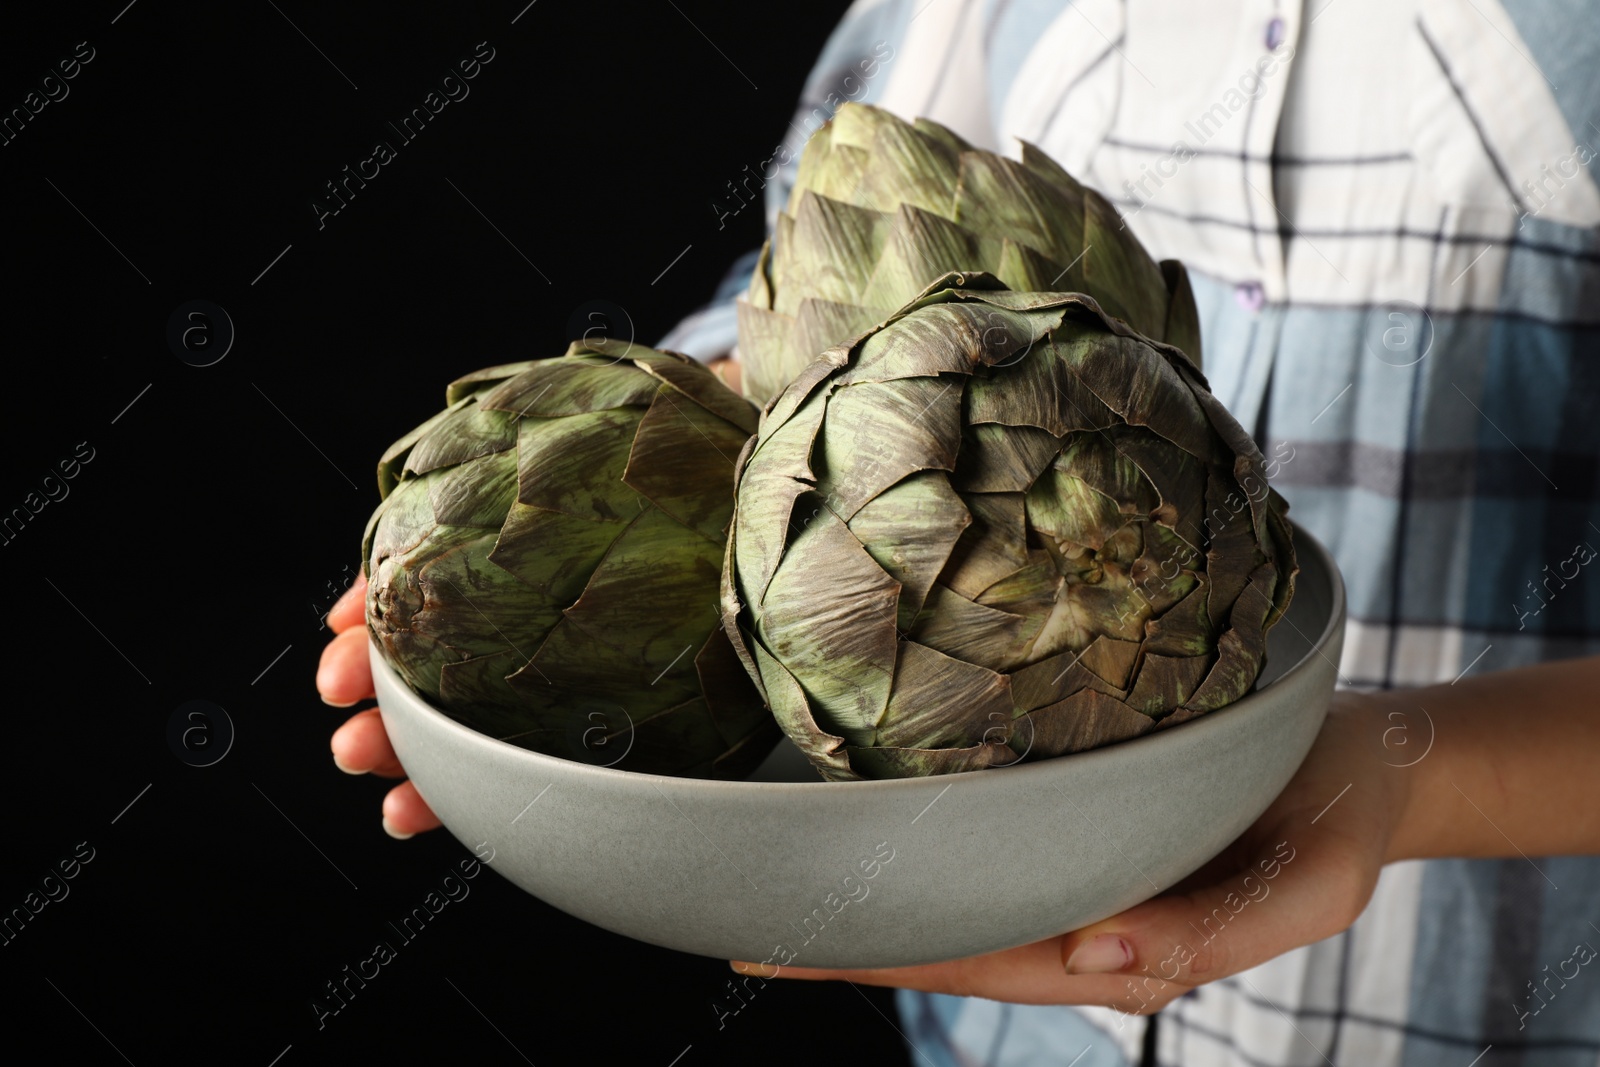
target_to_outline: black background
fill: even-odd
[[[646,345],[707,298],[730,261],[761,242],[762,216],[752,208],[720,225],[711,204],[731,179],[768,158],[843,1],[772,9],[721,0],[410,5],[253,0],[227,5],[116,0],[8,11],[0,41],[0,112],[8,112],[84,40],[95,56],[0,154],[5,211],[6,464],[0,475],[0,514],[21,506],[83,441],[95,457],[1,549],[10,682],[3,790],[11,821],[0,900],[6,914],[84,841],[92,861],[1,950],[13,1042],[38,1039],[62,1062],[303,1064],[359,1061],[640,1064],[906,1062],[887,993],[842,984],[772,983],[720,1029],[711,1004],[730,974],[725,964],[630,942],[562,914],[487,872],[320,1029],[310,1002],[471,853],[444,830],[397,842],[380,831],[379,801],[392,782],[340,774],[327,739],[348,713],[324,707],[312,687],[327,606],[357,568],[360,531],[377,498],[373,465],[387,443],[441,407],[445,382],[479,366],[562,352],[573,315],[593,300],[621,306]],[[188,366],[166,343],[170,313],[196,298],[222,306],[237,329],[231,351],[211,367]],[[168,718],[197,698],[224,707],[237,732],[228,756],[210,767],[186,766],[167,743]],[[483,40],[495,57],[411,144],[400,145],[382,125],[410,110]],[[319,229],[312,202],[381,137],[397,144],[397,158]]]

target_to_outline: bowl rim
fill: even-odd
[[[947,779],[946,789],[961,781],[992,780],[992,776],[962,773],[895,779],[787,782],[706,779],[622,770],[549,755],[509,743],[458,722],[412,690],[385,660],[369,630],[367,646],[374,675],[385,674],[390,688],[416,708],[440,720],[439,724],[467,743],[494,746],[504,751],[500,754],[523,763],[528,768],[615,785],[630,783],[686,783],[697,791],[758,795],[787,793],[794,790],[839,789],[915,792],[940,779]],[[1066,754],[1078,767],[1094,760],[1125,759],[1127,750],[1185,743],[1180,738],[1198,736],[1198,731],[1226,728],[1225,713],[1264,701],[1267,690],[1286,682],[1315,656],[1327,657],[1326,649],[1346,623],[1346,594],[1342,576],[1329,550],[1317,538],[1291,519],[1297,558],[1309,553],[1318,556],[1331,585],[1330,610],[1326,623],[1307,651],[1266,688],[1253,690],[1233,702],[1180,725],[1182,729],[1158,730],[1086,751]],[[1061,767],[1064,756],[986,769],[1014,776],[1047,775]],[[1279,623],[1289,622],[1286,614]]]

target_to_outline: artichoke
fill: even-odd
[[[363,548],[369,630],[387,661],[414,690],[457,720],[492,736],[542,752],[636,771],[703,777],[742,777],[757,765],[781,736],[737,659],[718,620],[718,583],[732,499],[734,461],[756,424],[757,412],[702,365],[680,355],[630,346],[624,359],[598,352],[617,343],[597,340],[594,349],[575,343],[563,357],[492,367],[460,378],[447,388],[447,409],[389,447],[378,467],[381,503],[368,523]]]
[[[1253,686],[1264,660],[1264,637],[1288,604],[1296,571],[1284,500],[1267,484],[1258,447],[1211,394],[1199,369],[1178,349],[1141,335],[1081,294],[1009,292],[993,276],[951,274],[879,326],[822,354],[768,406],[760,432],[742,454],[721,599],[729,635],[786,733],[828,780],[895,778],[963,771],[1090,749],[1193,717],[1236,700]]]
[[[808,142],[788,201],[738,306],[740,354],[745,394],[763,405],[819,354],[888,317],[948,271],[988,271],[1014,291],[1079,291],[1147,337],[1178,346],[1199,364],[1200,340],[1196,308],[1184,268],[1175,259],[1156,264],[1103,197],[1078,183],[1036,147],[1022,142],[1020,162],[974,148],[948,129],[923,118],[911,124],[875,107],[847,102]]]

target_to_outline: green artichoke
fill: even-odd
[[[888,317],[948,271],[989,272],[1015,291],[1079,291],[1150,339],[1167,341],[1200,363],[1198,317],[1185,270],[1177,260],[1155,263],[1103,196],[1079,184],[1040,150],[1023,142],[1020,162],[973,148],[950,130],[922,118],[910,124],[878,108],[848,102],[808,141],[791,195],[738,306],[740,354],[745,394],[763,405],[826,348],[846,341]]]
[[[485,733],[542,752],[636,771],[703,777],[742,777],[760,763],[781,735],[735,656],[718,619],[718,581],[732,502],[734,461],[756,425],[757,411],[701,365],[683,356],[630,345],[623,359],[599,351],[619,344],[598,340],[594,349],[575,343],[565,356],[483,369],[449,384],[446,410],[393,444],[377,468],[382,502],[369,521],[363,544],[369,630],[387,661],[415,691],[458,720]]]
[[[1095,748],[1222,707],[1250,690],[1263,663],[1266,631],[1283,615],[1296,571],[1284,500],[1268,486],[1257,446],[1210,393],[1201,372],[1178,349],[1140,335],[1081,294],[1009,292],[991,276],[951,274],[874,330],[822,354],[768,407],[760,433],[743,453],[722,584],[727,632],[785,731],[827,779],[893,778],[963,771]]]

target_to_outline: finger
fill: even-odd
[[[364,627],[348,629],[340,633],[323,648],[316,678],[316,686],[324,702],[336,707],[349,707],[364,699],[372,699],[375,695],[369,657],[367,632]]]
[[[364,621],[365,596],[367,585],[365,575],[359,575],[328,612],[326,618],[327,625],[337,634],[356,626]]]
[[[1283,839],[1260,847],[1253,862],[1215,883],[1183,893],[1160,896],[1101,923],[1066,935],[1060,947],[1063,969],[1074,974],[1105,973],[1131,975],[1186,987],[1213,981],[1244,971],[1291,950],[1329,937],[1352,924],[1370,896],[1377,872],[1360,843],[1317,829],[1293,843]]]
[[[385,797],[382,807],[383,828],[390,836],[403,839],[440,826],[441,822],[417,792],[413,784],[409,780],[392,789]]]
[[[1147,992],[1141,997],[1134,995],[1139,983],[1125,975],[1067,975],[1062,966],[1061,941],[1059,937],[1007,950],[943,963],[887,969],[824,969],[777,965],[773,963],[732,963],[734,970],[759,977],[816,980],[845,980],[858,984],[900,988],[1026,1004],[1074,1004],[1111,1006],[1129,1013],[1156,1009],[1185,990],[1169,982],[1161,994]]]
[[[727,357],[722,357],[712,361],[709,365],[728,388],[736,392],[741,391],[741,375],[742,367],[739,362]]]
[[[351,774],[373,773],[383,777],[395,778],[404,777],[405,773],[389,740],[378,709],[374,708],[355,714],[333,734],[330,745],[335,763],[341,770]]]

